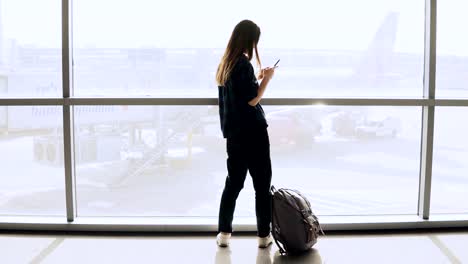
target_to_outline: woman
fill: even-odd
[[[266,68],[261,70],[258,78],[262,82],[258,84],[251,61],[254,52],[259,67],[261,68],[257,47],[260,35],[260,28],[250,20],[243,20],[235,27],[221,61],[218,67],[216,77],[219,93],[219,111],[222,131],[227,143],[227,164],[228,174],[220,203],[219,222],[219,233],[216,240],[218,245],[224,247],[228,246],[232,231],[232,222],[237,198],[243,186],[248,170],[251,175],[255,191],[258,243],[261,248],[267,247],[273,242],[270,234],[271,212],[271,197],[270,193],[271,177],[270,145],[264,111],[259,103],[269,82],[273,76],[275,68]]]

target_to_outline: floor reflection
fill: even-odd
[[[255,264],[297,264],[301,263],[314,264],[322,264],[323,262],[318,250],[314,249],[307,251],[300,255],[294,256],[281,255],[278,251],[274,252],[272,257],[272,247],[270,246],[269,248],[263,249],[258,248],[256,260]],[[228,247],[224,248],[218,247],[215,257],[215,264],[231,264],[232,262],[231,256],[233,251]],[[243,263],[248,263],[250,262],[244,258]]]

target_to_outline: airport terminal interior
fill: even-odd
[[[0,263],[268,263],[468,263],[468,97],[468,35],[459,33],[468,22],[468,2],[457,0],[327,0],[255,1],[199,0],[0,0]],[[260,62],[254,57],[250,62],[259,81],[263,69],[278,64],[261,100],[268,129],[273,185],[278,189],[298,190],[308,202],[322,229],[315,243],[299,254],[284,254],[274,241],[265,248],[259,248],[254,185],[249,173],[235,205],[233,233],[228,247],[220,247],[217,240],[220,203],[228,174],[227,159],[227,141],[221,130],[218,87],[216,73],[236,24],[245,19],[253,20],[261,30],[257,46]],[[274,238],[281,232],[272,228]]]

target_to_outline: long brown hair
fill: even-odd
[[[243,20],[237,24],[233,31],[224,54],[218,67],[216,75],[216,80],[219,86],[224,86],[228,79],[239,57],[246,53],[249,61],[252,59],[254,50],[258,65],[261,67],[260,59],[258,53],[257,46],[260,36],[260,28],[253,22],[249,20]]]

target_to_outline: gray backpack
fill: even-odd
[[[317,217],[313,213],[309,201],[299,191],[295,190],[281,188],[277,191],[274,186],[271,187],[272,201],[272,234],[281,254],[295,255],[310,249],[317,241],[319,234],[324,234]]]

